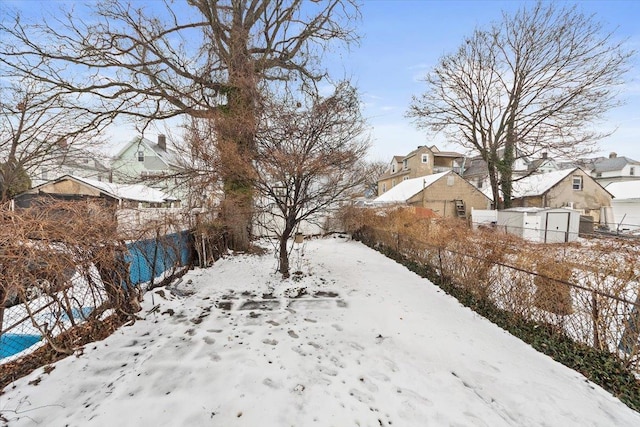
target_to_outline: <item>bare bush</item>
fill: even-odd
[[[513,315],[513,319],[522,319],[534,321],[576,341],[615,354],[629,367],[638,370],[640,343],[640,267],[637,261],[640,257],[640,243],[632,240],[610,241],[585,241],[569,244],[539,244],[526,241],[518,237],[493,230],[471,230],[463,220],[419,219],[407,208],[380,210],[351,207],[342,212],[344,229],[371,245],[390,248],[408,259],[436,272],[440,280],[466,290],[478,300],[486,301]]]

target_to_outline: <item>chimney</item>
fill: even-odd
[[[159,134],[157,140],[157,144],[161,150],[166,151],[166,136],[163,134]]]
[[[617,153],[613,152],[612,151],[609,155],[609,158],[612,159],[617,157]]]
[[[548,154],[547,152],[543,152],[542,155],[542,159],[547,159]]]

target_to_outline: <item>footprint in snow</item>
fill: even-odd
[[[338,373],[339,372],[335,370],[321,365],[319,367],[318,365],[318,370],[322,373],[333,377],[337,376]]]
[[[263,384],[269,387],[274,389],[278,389],[282,387],[281,384],[277,383],[273,380],[269,378],[265,378],[263,381]]]
[[[377,385],[369,380],[369,379],[363,376],[362,375],[359,379],[361,385],[370,392],[373,393],[377,392],[379,390]]]
[[[338,331],[343,331],[343,329],[340,325],[336,324],[332,324],[331,326]]]
[[[211,345],[215,343],[215,339],[211,337],[206,336],[202,338],[204,339],[203,340],[206,344]]]
[[[299,337],[293,330],[289,330],[288,332],[289,336],[291,336],[293,338],[299,338]]]
[[[353,342],[349,342],[348,344],[354,349],[359,351],[363,351],[364,349],[364,347],[357,343]]]
[[[349,389],[349,395],[353,397],[362,403],[370,404],[374,401],[373,397],[359,390],[355,389],[351,389],[350,391]]]

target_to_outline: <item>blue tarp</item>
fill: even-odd
[[[41,335],[31,335],[7,333],[0,336],[0,359],[14,355],[28,348],[41,340]]]
[[[171,234],[155,239],[150,239],[134,242],[127,245],[129,253],[125,259],[129,266],[130,279],[131,283],[135,285],[148,282],[158,277],[168,270],[177,266],[184,266],[189,264],[191,253],[190,235],[189,231],[182,231],[182,232]]]

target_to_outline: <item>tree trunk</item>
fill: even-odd
[[[254,107],[255,99],[250,88],[238,86],[234,86],[228,94],[228,103],[225,110],[219,116],[217,121],[218,141],[224,186],[225,198],[221,207],[222,218],[229,232],[229,245],[232,250],[245,251],[249,248],[253,215],[253,182],[255,175],[253,164],[255,157],[255,133],[256,111]]]
[[[279,248],[279,267],[278,271],[282,274],[283,278],[288,278],[290,275],[290,270],[288,249],[287,245],[289,237],[290,238],[293,231],[293,227],[287,226],[280,237]]]
[[[507,139],[505,145],[504,156],[500,163],[500,180],[503,198],[504,209],[512,207],[512,190],[513,170],[513,166],[515,159],[515,142],[511,126],[510,129],[507,133]]]
[[[503,204],[501,200],[500,193],[500,185],[498,175],[497,173],[498,169],[498,161],[495,153],[490,153],[486,161],[490,183],[494,200],[494,209],[499,210],[503,208]]]

